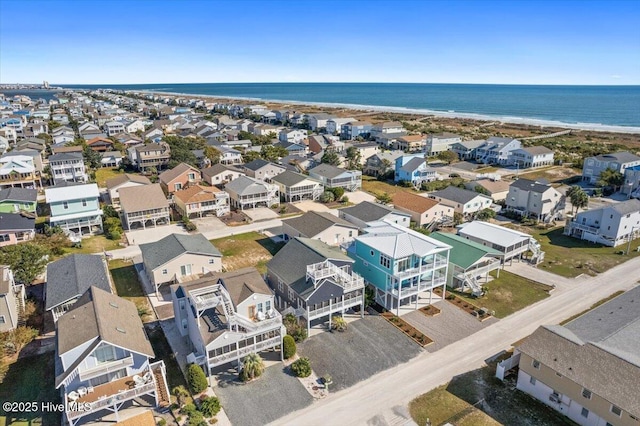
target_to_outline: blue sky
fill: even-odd
[[[509,2],[455,1],[246,1],[62,1],[0,0],[0,83],[47,81],[60,84],[188,83],[203,82],[390,82],[544,84],[640,84],[640,1],[513,1]]]

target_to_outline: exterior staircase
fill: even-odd
[[[473,296],[478,297],[483,296],[484,292],[482,289],[482,287],[475,277],[471,274],[464,274],[463,276],[464,280],[464,284],[470,288]]]
[[[541,249],[539,243],[532,238],[530,238],[529,241],[528,248],[531,252],[532,253],[531,260],[532,263],[536,264],[536,265],[544,260],[544,253]]]
[[[156,385],[159,404],[160,407],[167,407],[171,405],[171,401],[170,396],[167,392],[168,387],[165,382],[165,378],[160,367],[157,368],[153,369],[153,373],[155,380]]]

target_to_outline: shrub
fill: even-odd
[[[208,426],[208,424],[204,418],[203,414],[198,411],[194,411],[188,418],[188,423],[187,421],[188,426]]]
[[[297,318],[292,314],[287,314],[283,320],[283,324],[285,327],[288,335],[291,335],[294,339],[296,343],[304,341],[307,337],[307,331],[305,327],[301,325]]]
[[[340,200],[341,203],[347,204],[349,201],[349,200],[348,196],[344,195],[346,196],[343,196]]]
[[[265,367],[264,363],[261,357],[256,353],[249,353],[243,360],[243,365],[242,370],[240,373],[240,379],[243,381],[247,381],[252,380],[261,376],[264,371]]]
[[[198,410],[197,409],[196,406],[192,403],[190,403],[185,405],[180,409],[180,413],[184,414],[188,416],[192,416],[190,415]]]
[[[295,341],[293,337],[289,335],[285,335],[283,339],[283,349],[284,359],[288,359],[294,356],[297,350]]]
[[[221,405],[219,399],[216,397],[203,396],[200,400],[200,410],[205,417],[212,417],[216,415],[221,409]]]
[[[191,391],[195,394],[199,393],[205,390],[208,385],[206,376],[204,372],[200,366],[196,364],[190,364],[188,368],[187,376],[187,380]]]
[[[309,358],[304,357],[297,360],[291,364],[291,368],[296,376],[302,378],[307,377],[311,375],[311,364]]]
[[[163,418],[159,420],[158,419],[157,426],[165,426],[167,425],[167,421]]]
[[[334,201],[336,199],[335,198],[334,194],[330,191],[325,191],[320,197],[320,201],[323,203],[329,203]]]
[[[189,396],[189,392],[187,390],[184,386],[180,385],[181,386],[177,386],[172,389],[172,394],[176,397],[178,406],[181,407],[185,404],[186,401]]]
[[[342,317],[337,315],[332,317],[332,329],[341,332],[346,330],[347,329],[347,325],[346,320]]]
[[[335,187],[337,188],[333,188],[330,190],[334,195],[335,200],[339,200],[343,196],[345,192],[344,188],[340,187]]]

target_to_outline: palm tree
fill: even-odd
[[[243,361],[243,365],[241,373],[241,380],[245,381],[249,381],[259,377],[264,372],[265,366],[263,361],[261,357],[256,353],[250,353],[245,357]]]
[[[580,186],[574,185],[569,188],[566,193],[566,196],[570,201],[572,205],[572,208],[576,208],[576,214],[580,208],[586,208],[588,205],[589,197]]]

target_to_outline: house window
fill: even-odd
[[[6,242],[10,240],[10,238],[9,234],[1,234],[0,237],[0,242]]]
[[[271,301],[269,300],[265,302],[265,311],[267,312],[271,311]]]
[[[103,346],[97,349],[96,349],[94,353],[97,363],[104,363],[112,361],[116,359],[114,347],[110,346]]]
[[[592,394],[590,390],[583,388],[582,392],[582,396],[585,398],[590,400],[592,396]]]
[[[68,209],[68,202],[66,201],[63,202],[63,207],[64,209]]]
[[[278,280],[278,290],[281,292],[283,292],[283,286],[284,286],[282,281],[280,280]]]
[[[290,288],[288,288],[288,296],[289,300],[294,301],[295,297],[294,291]]]
[[[208,263],[210,264],[214,264],[215,263],[215,259],[214,258],[210,258],[212,259],[209,259]]]
[[[5,324],[6,322],[6,320],[4,315],[0,315],[0,324]]]
[[[408,257],[398,260],[397,264],[397,268],[398,272],[401,272],[406,270],[409,269],[410,265],[410,257]]]
[[[380,257],[380,265],[388,269],[389,267],[390,269],[390,258],[387,256],[383,254],[381,254]]]
[[[258,303],[257,306],[257,312],[264,312],[264,308],[262,303]]]
[[[588,418],[589,414],[589,410],[583,407],[581,411],[581,415],[586,418]]]
[[[374,250],[370,250],[370,255],[373,256],[375,255]]]
[[[181,183],[177,183],[173,185],[175,186],[175,190],[180,190],[182,189],[182,185]]]
[[[163,269],[162,272],[163,275],[167,275],[168,274],[168,270],[167,269]]]
[[[195,179],[195,175],[194,173],[190,173],[188,174],[188,178],[190,181],[194,181]]]
[[[88,200],[84,199],[82,201],[82,206],[85,207],[87,206],[87,201]]]
[[[534,387],[536,385],[537,381],[535,377],[531,376],[530,379],[530,385],[531,383]]]
[[[618,416],[619,417],[621,416],[622,412],[621,408],[618,407],[612,404],[611,407],[610,412]]]
[[[538,369],[540,369],[540,362],[536,360],[533,360],[532,363],[533,368]]]
[[[353,236],[353,231],[349,231],[348,236],[351,237]]]

